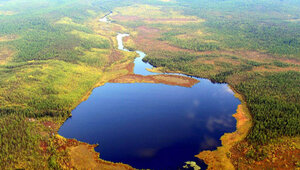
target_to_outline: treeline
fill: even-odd
[[[162,52],[160,56],[166,56],[164,57],[154,57],[159,54],[149,55],[143,60],[157,67],[163,67],[167,71],[180,71],[186,74],[196,76],[208,78],[216,82],[221,83],[226,82],[230,84],[240,93],[244,95],[249,109],[253,116],[253,127],[247,138],[252,144],[264,144],[272,140],[282,136],[294,136],[300,134],[300,85],[300,73],[295,71],[266,73],[262,72],[250,72],[254,67],[261,66],[276,66],[285,67],[289,64],[279,62],[262,63],[254,61],[246,60],[228,56],[230,59],[236,59],[242,63],[238,65],[231,65],[230,63],[218,62],[217,58],[222,56],[208,55],[199,55],[199,56],[179,54],[173,53],[173,57],[170,53]],[[206,64],[196,61],[197,58],[205,58],[206,61],[216,59],[215,64]],[[239,79],[230,79],[231,76],[240,77]]]
[[[193,75],[202,73],[213,70],[214,69],[214,65],[210,64],[205,64],[197,62],[197,63],[194,62],[199,56],[192,55],[187,53],[159,51],[160,52],[156,52],[156,54],[150,54],[144,58],[143,59],[144,62],[147,62],[156,67],[162,67],[168,71],[181,71],[185,73],[186,74]],[[153,55],[156,56],[166,56],[162,58],[160,57],[153,57]],[[213,56],[201,56],[202,57],[215,57]]]
[[[300,134],[300,85],[300,72],[288,71],[290,72],[274,73],[269,73],[265,75],[257,75],[253,74],[249,77],[247,81],[241,83],[234,87],[244,95],[250,111],[253,115],[253,127],[250,133],[247,138],[252,142],[263,143],[263,144],[269,142],[271,139],[280,137],[281,136],[294,136]]]
[[[34,118],[51,117],[66,117],[70,116],[71,111],[65,109],[57,110],[38,110],[35,108],[23,108],[19,106],[12,106],[8,107],[1,107],[0,110],[0,117],[5,116],[18,116],[23,117]]]

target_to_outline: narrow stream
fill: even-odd
[[[147,68],[150,69],[154,67],[148,63],[143,62],[143,58],[147,55],[144,52],[140,51],[136,51],[134,52],[138,53],[139,57],[134,60],[134,65],[135,63],[134,69],[134,73],[136,74],[145,75],[143,76],[150,75],[156,75],[157,73],[150,72],[146,70]],[[121,50],[126,51],[128,52],[129,50],[124,48],[123,42],[123,38],[131,35],[127,34],[119,34],[117,35],[118,49]]]
[[[100,22],[108,23],[112,23],[111,22],[107,17],[113,14],[112,13],[111,11],[110,13],[106,14],[103,18],[99,19]]]
[[[187,161],[191,161],[195,162],[202,168],[206,168],[205,164],[194,156],[204,150],[213,150],[221,145],[220,138],[224,133],[235,131],[236,120],[232,116],[235,112],[240,101],[236,98],[227,84],[215,84],[208,80],[197,78],[200,82],[190,88],[178,86],[173,86],[162,84],[140,83],[107,83],[100,87],[94,89],[90,97],[79,105],[72,112],[73,116],[68,119],[59,130],[59,134],[67,138],[74,138],[80,141],[100,145],[94,149],[100,153],[101,159],[128,164],[139,169],[183,169]],[[151,65],[142,61],[146,54],[140,51],[135,51],[141,56],[135,59],[134,74],[149,75],[158,74],[147,71],[146,68],[152,68]],[[118,44],[118,49],[126,51],[121,40],[129,34],[118,34],[117,38]]]

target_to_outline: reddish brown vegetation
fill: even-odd
[[[117,78],[110,81],[112,83],[161,83],[169,85],[174,85],[186,87],[191,87],[200,81],[197,80],[192,78],[182,76],[174,75],[151,75],[147,76],[132,74],[127,74],[129,75],[122,76]]]
[[[50,121],[45,121],[41,123],[46,127],[51,129],[55,129],[56,128],[56,124],[54,122]]]
[[[122,28],[121,27],[117,25],[113,25],[111,29],[113,30],[111,31],[118,32],[122,31]]]
[[[126,16],[120,15],[116,15],[110,18],[114,19],[112,20],[116,20],[124,22],[133,21],[142,20],[142,18],[141,17],[133,16]]]
[[[110,53],[109,59],[111,63],[115,62],[119,60],[123,57],[123,54],[117,50],[112,50],[111,55]]]
[[[149,18],[151,19],[146,19],[146,21],[155,22],[186,22],[197,21],[197,19],[183,18],[157,18],[153,19],[155,18]]]
[[[120,14],[113,16],[112,19],[124,22],[133,21],[137,21],[141,20],[139,21],[154,22],[186,22],[197,21],[197,19],[191,18],[146,18],[135,16],[121,15]]]
[[[121,170],[132,170],[133,168],[128,165],[120,163],[115,163],[106,161],[99,159],[99,153],[95,152],[94,149],[97,145],[92,145],[80,142],[74,139],[65,139],[59,136],[56,136],[54,145],[59,149],[56,150],[63,153],[67,150],[68,154],[61,158],[60,161],[61,166],[67,169],[95,169],[108,170],[112,169]]]
[[[249,112],[246,106],[246,104],[243,100],[242,96],[237,93],[234,95],[239,98],[242,102],[243,103],[238,106],[237,111],[233,116],[236,118],[237,122],[236,126],[237,130],[235,132],[229,133],[225,133],[221,138],[222,146],[218,147],[217,150],[211,151],[203,151],[199,153],[196,157],[203,159],[206,164],[208,164],[208,169],[234,169],[234,165],[232,164],[232,160],[230,159],[234,158],[229,156],[233,153],[230,152],[231,148],[235,146],[237,142],[243,141],[246,136],[251,126],[251,120]]]
[[[242,142],[237,145],[234,146],[231,150],[231,160],[236,169],[240,169],[242,166],[242,169],[294,169],[297,163],[299,164],[300,160],[300,149],[295,148],[289,143],[292,142],[288,140],[288,141],[281,142],[268,147],[269,151],[268,156],[264,159],[260,161],[256,161],[251,159],[244,159],[247,158],[246,154],[249,149],[248,147],[242,147],[243,145],[247,146],[246,142]]]
[[[135,37],[134,38],[135,43],[138,49],[140,49],[146,52],[147,53],[151,53],[151,51],[158,51],[162,50],[169,51],[190,51],[188,50],[182,49],[171,45],[165,42],[157,40],[157,38],[159,38],[162,31],[158,29],[146,27],[147,26],[139,26],[141,27],[136,28],[136,30],[138,33],[139,34]]]
[[[129,36],[125,36],[127,37],[123,37],[123,42],[124,44],[131,38]]]
[[[257,61],[268,61],[276,59],[277,60],[287,63],[291,64],[295,64],[300,65],[300,60],[296,59],[292,59],[281,57],[283,56],[279,57],[273,56],[269,54],[261,53],[263,52],[251,51],[235,51],[231,52],[226,52],[227,54],[231,54],[242,57],[246,59],[253,59]]]
[[[47,148],[48,146],[47,142],[43,141],[40,141],[40,147],[43,151],[44,153],[47,152]]]
[[[134,63],[131,63],[127,65],[126,68],[127,69],[129,73],[133,73],[134,67]]]

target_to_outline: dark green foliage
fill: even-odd
[[[238,86],[234,87],[244,95],[247,103],[251,113],[253,114],[253,122],[254,124],[250,134],[249,133],[248,139],[253,142],[263,143],[267,143],[270,139],[285,135],[290,136],[294,136],[300,134],[300,87],[300,72],[291,72],[275,73],[269,74],[264,76],[262,75],[252,75],[248,81],[240,83]]]
[[[221,48],[215,43],[205,43],[204,41],[197,39],[187,39],[185,40],[179,39],[175,37],[171,37],[171,36],[167,34],[163,38],[159,38],[161,39],[159,40],[166,41],[170,42],[170,44],[177,46],[184,49],[188,49],[196,51],[213,51],[218,50]]]
[[[299,19],[300,5],[298,1],[292,0],[283,1],[277,0],[272,1],[268,0],[255,0],[251,1],[229,0],[182,0],[177,2],[182,6],[184,14],[195,16],[206,20],[202,23],[189,23],[178,26],[173,26],[158,39],[162,41],[166,41],[172,45],[196,51],[217,51],[221,50],[228,51],[257,51],[270,54],[275,57],[270,57],[263,62],[261,60],[249,59],[239,56],[227,57],[227,59],[236,60],[239,64],[231,64],[228,60],[226,62],[214,60],[213,64],[201,63],[201,61],[207,61],[213,58],[204,55],[200,55],[195,58],[188,55],[182,55],[180,54],[171,56],[164,53],[160,55],[150,55],[144,60],[158,67],[163,67],[168,71],[181,71],[187,74],[196,76],[205,77],[217,82],[226,82],[232,85],[239,93],[243,94],[245,98],[250,111],[253,115],[253,127],[247,139],[254,144],[264,144],[273,139],[283,136],[295,136],[300,134],[300,73],[295,71],[270,73],[266,72],[259,72],[259,70],[277,67],[278,69],[292,67],[296,68],[300,66],[283,62],[280,58],[283,57],[292,58],[298,61],[300,54],[300,24]],[[250,157],[258,160],[264,157],[262,152],[260,152],[256,149],[246,154]],[[191,33],[199,30],[205,34],[193,37]],[[178,35],[186,35],[186,38],[178,38]],[[196,58],[204,58],[198,62]],[[258,71],[256,72],[252,71],[255,67]],[[161,56],[167,56],[163,59]]]
[[[34,126],[25,120],[25,118],[19,115],[11,115],[9,116],[2,116],[0,120],[0,159],[0,165],[1,169],[7,169],[14,168],[14,166],[23,161],[28,161],[33,163],[38,162],[37,159],[41,159],[42,157],[36,147],[39,145],[39,136],[35,134]],[[42,165],[33,165],[37,168],[42,168]],[[27,160],[23,159],[27,157]]]
[[[58,97],[62,92],[51,84],[61,77],[67,77],[73,70],[69,68],[62,70],[58,70],[54,73],[60,73],[54,77],[53,73],[45,75],[46,71],[38,71],[52,62],[50,61],[62,60],[71,63],[80,63],[84,62],[81,56],[83,56],[82,51],[87,51],[92,48],[109,49],[110,45],[109,41],[98,37],[93,37],[94,33],[85,23],[90,17],[97,17],[87,11],[92,10],[97,14],[107,12],[107,9],[92,4],[97,1],[88,2],[77,0],[47,1],[49,0],[32,0],[31,3],[23,1],[5,2],[1,2],[0,10],[10,10],[16,13],[10,16],[0,15],[0,36],[13,35],[17,39],[10,41],[0,41],[0,47],[8,47],[15,52],[12,61],[4,65],[0,65],[0,73],[1,103],[0,116],[18,114],[30,117],[52,116],[53,117],[60,116],[64,117],[69,115],[69,110],[74,101],[67,101]],[[70,24],[57,24],[57,21],[69,16]],[[24,84],[32,85],[30,90],[22,90]],[[90,35],[89,39],[78,35],[79,33]],[[29,75],[25,75],[26,70],[31,70],[35,70]],[[60,68],[70,66],[62,63]],[[47,85],[41,83],[47,81]],[[92,84],[92,82],[87,82],[87,84]],[[95,62],[89,65],[93,66]],[[91,87],[84,87],[88,89]]]
[[[5,64],[0,64],[0,156],[0,169],[59,169],[58,158],[54,151],[42,151],[40,147],[41,140],[49,143],[48,134],[41,134],[49,131],[48,127],[44,129],[44,125],[40,124],[39,120],[47,118],[53,121],[64,119],[70,115],[70,110],[73,106],[95,83],[95,78],[92,80],[81,80],[83,74],[92,70],[93,65],[89,66],[81,66],[85,64],[75,64],[82,63],[82,51],[88,51],[92,48],[106,49],[110,48],[109,41],[99,38],[99,40],[93,39],[94,32],[85,24],[89,18],[95,17],[102,13],[107,12],[107,10],[88,2],[80,0],[33,0],[29,1],[16,0],[14,1],[0,1],[0,11],[13,11],[13,15],[4,15],[0,14],[0,37],[11,36],[16,38],[9,41],[0,41],[0,51],[3,48],[8,48],[15,52],[11,61]],[[58,24],[56,22],[66,17],[69,17],[70,23],[64,24]],[[74,82],[73,87],[66,88],[62,87],[68,81]],[[82,35],[90,35],[90,37],[80,36],[76,33],[82,33]],[[96,14],[87,12],[92,9]],[[76,85],[75,81],[82,81]],[[73,90],[71,95],[69,90]]]
[[[37,163],[39,159],[43,159],[39,147],[40,137],[34,123],[28,122],[28,117],[40,118],[48,116],[54,118],[67,117],[70,113],[70,109],[84,93],[96,83],[96,78],[79,83],[77,88],[69,87],[76,90],[82,87],[80,93],[74,95],[72,99],[64,98],[64,93],[72,93],[51,84],[56,80],[62,84],[66,82],[58,79],[62,77],[67,78],[78,76],[77,80],[82,78],[82,73],[75,72],[75,68],[66,71],[70,64],[83,62],[91,66],[100,65],[95,63],[94,58],[86,59],[79,58],[83,51],[98,48],[105,49],[110,48],[108,41],[95,41],[91,39],[85,39],[70,32],[75,30],[84,33],[93,34],[93,31],[84,24],[89,18],[98,16],[100,12],[105,13],[119,6],[125,6],[140,3],[145,3],[154,5],[167,6],[183,12],[184,15],[193,15],[206,20],[202,23],[192,23],[181,25],[174,25],[163,34],[160,40],[166,41],[172,45],[195,51],[216,51],[253,50],[271,54],[280,57],[299,59],[300,53],[300,21],[290,21],[300,19],[299,1],[293,0],[253,0],[249,1],[235,0],[179,0],[174,3],[167,3],[157,0],[93,0],[89,1],[79,0],[31,0],[31,2],[18,0],[14,1],[1,1],[0,10],[15,11],[14,15],[10,16],[0,15],[0,36],[15,35],[17,39],[6,42],[0,42],[0,47],[8,47],[16,52],[12,62],[5,65],[0,65],[0,87],[1,91],[0,110],[0,169],[14,169],[14,165],[24,162],[31,163],[37,169],[45,169],[46,166]],[[201,63],[196,60],[203,58],[207,61],[220,57],[215,55],[194,55],[187,53],[160,51],[156,53],[152,52],[144,60],[155,66],[163,67],[168,71],[180,71],[186,74],[209,78],[216,82],[227,82],[243,95],[253,116],[253,127],[247,139],[254,144],[264,144],[273,139],[283,136],[294,136],[300,134],[300,76],[300,72],[264,73],[251,72],[253,68],[260,67],[274,66],[284,68],[295,66],[275,60],[263,62],[243,59],[239,56],[221,56],[225,58],[240,62],[240,64],[235,65],[231,63],[216,60],[213,64]],[[50,157],[45,158],[48,168],[59,169],[58,158],[54,146],[50,146]],[[259,148],[251,148],[246,155],[251,159],[260,160],[265,157],[265,151]],[[50,63],[58,60],[62,65],[54,72],[40,71]],[[202,30],[205,35],[184,39],[176,37],[180,34],[191,33]],[[130,27],[138,27],[149,23],[141,21],[135,22],[121,23]],[[71,18],[73,24],[56,24],[56,22],[65,17]],[[242,81],[227,81],[234,76],[239,77]],[[152,24],[153,27],[164,28],[162,24]],[[98,14],[94,15],[87,11],[92,10]],[[28,84],[32,85],[25,90],[23,89]],[[34,71],[25,74],[29,69]],[[82,51],[76,50],[77,46]]]
[[[161,39],[167,41],[173,45],[183,48],[199,51],[207,50],[209,51],[222,49],[223,50],[231,49],[248,50],[254,50],[264,52],[278,56],[287,56],[293,58],[299,58],[300,54],[300,21],[299,23],[300,4],[295,2],[297,0],[282,1],[278,0],[253,0],[249,1],[233,0],[180,0],[178,5],[182,5],[182,10],[186,15],[197,16],[200,18],[205,19],[205,22],[197,24],[187,24],[180,26],[172,26],[173,29],[164,34]],[[199,29],[205,33],[209,33],[207,35],[193,38],[189,38],[184,40],[174,37],[182,33],[188,33],[199,30]],[[214,43],[205,42],[205,40],[213,40]],[[296,18],[296,22],[292,20]]]
[[[262,63],[249,60],[241,60],[245,63],[235,66],[228,63],[216,61],[214,65],[206,64],[195,62],[197,58],[205,58],[209,60],[211,58],[217,58],[217,56],[209,55],[195,56],[182,53],[173,53],[173,55],[166,55],[167,53],[162,53],[169,57],[164,58],[152,56],[147,56],[144,60],[157,67],[163,67],[167,69],[167,71],[181,71],[189,75],[211,78],[214,82],[225,83],[230,76],[238,75],[245,78],[240,82],[229,82],[240,93],[244,95],[245,98],[250,111],[253,115],[253,127],[247,139],[253,143],[257,143],[264,144],[273,139],[283,136],[294,136],[300,134],[300,73],[294,71],[274,73],[269,73],[261,74],[253,72],[247,72],[252,70],[253,67],[273,64],[271,63]],[[215,73],[214,70],[216,66],[223,67],[219,71]],[[281,67],[287,65],[286,63],[274,62]],[[228,58],[232,58],[229,55]]]
[[[274,61],[274,63],[273,64],[278,67],[288,67],[291,65],[289,64],[278,61]]]
[[[76,23],[84,22],[91,15],[87,13],[88,9],[100,11],[104,9],[91,5],[87,3],[83,4],[77,2],[67,1],[54,2],[49,4],[45,10],[42,4],[48,2],[44,0],[41,4],[42,7],[36,8],[32,14],[29,9],[22,11],[18,11],[23,14],[4,17],[0,17],[0,35],[15,35],[18,37],[15,41],[9,42],[10,46],[13,46],[17,53],[14,59],[16,61],[44,60],[53,59],[58,59],[74,63],[78,62],[78,55],[80,55],[79,51],[75,51],[75,47],[81,47],[85,49],[96,48],[109,48],[109,41],[104,41],[102,42],[84,39],[77,37],[76,35],[70,34],[70,31],[75,30],[81,31],[87,33],[93,33],[90,29],[85,26],[75,25],[64,25],[56,24],[54,23],[64,17],[69,17]],[[40,4],[32,2],[33,6]]]
[[[148,62],[152,65],[156,66],[157,67],[162,67],[166,68],[170,71],[178,71],[178,70],[182,71],[187,74],[194,75],[198,70],[205,71],[213,70],[214,66],[209,64],[203,64],[199,63],[191,64],[192,63],[200,56],[196,56],[185,53],[169,53],[168,55],[174,56],[175,57],[161,58],[145,57],[143,60],[143,61]]]

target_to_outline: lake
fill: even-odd
[[[166,169],[179,169],[183,167],[187,161],[193,161],[203,168],[206,167],[204,163],[194,156],[205,150],[212,150],[221,145],[220,137],[225,133],[236,131],[236,120],[231,116],[236,112],[237,106],[241,103],[238,99],[234,97],[234,94],[227,84],[215,84],[208,80],[197,78],[200,82],[190,88],[178,86],[173,86],[162,84],[140,83],[107,83],[101,87],[95,88],[88,99],[80,104],[72,112],[73,117],[68,118],[59,131],[59,134],[67,138],[74,138],[78,140],[92,144],[100,144],[95,149],[100,155],[101,159],[114,162],[121,162],[130,165],[135,168]],[[137,51],[140,57],[135,59],[134,74],[148,75],[157,74],[148,72],[145,68],[153,68],[150,64],[142,62],[142,58],[147,55],[140,51]],[[124,50],[122,38],[129,35],[123,34],[119,34],[117,38],[119,45],[119,49]]]

